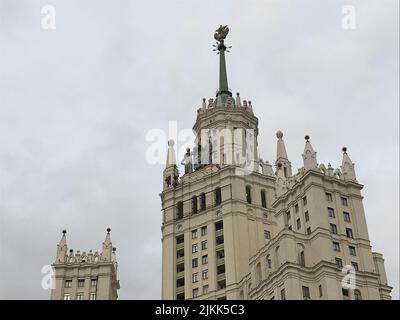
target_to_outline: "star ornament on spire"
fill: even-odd
[[[229,28],[226,24],[225,26],[220,25],[220,27],[216,30],[214,34],[214,38],[217,42],[212,46],[214,47],[213,51],[218,51],[217,55],[218,53],[219,55],[221,50],[229,52],[231,51],[227,50],[233,47],[231,46],[226,47],[224,43],[224,41],[229,32]]]

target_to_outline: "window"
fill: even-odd
[[[344,298],[348,298],[349,296],[349,290],[344,288],[342,288],[342,294]]]
[[[202,258],[202,265],[204,265],[208,263],[208,255],[203,255]]]
[[[181,263],[177,264],[177,273],[183,272],[184,270],[184,263]]]
[[[326,197],[326,199],[328,202],[332,202],[333,201],[332,196],[332,194],[330,193],[325,193]]]
[[[197,230],[198,229],[192,231],[192,239],[196,239],[197,237]]]
[[[64,294],[64,299],[62,300],[71,300],[71,295],[69,294]]]
[[[319,297],[322,297],[323,296],[322,285],[319,285],[318,290],[319,288]]]
[[[337,242],[333,242],[333,250],[339,252],[340,252],[340,244]]]
[[[309,214],[307,210],[305,213],[305,221],[308,222],[309,220]]]
[[[335,216],[334,209],[329,207],[328,208],[328,216],[331,218],[335,218]]]
[[[198,273],[193,273],[192,276],[192,283],[194,283],[198,282]]]
[[[89,299],[92,300],[96,300],[96,293],[90,293],[90,295]]]
[[[299,209],[299,207],[297,203],[294,208],[295,208],[295,213],[298,213]]]
[[[204,280],[208,279],[208,270],[206,269],[207,270],[203,270],[202,273],[202,279]]]
[[[193,260],[192,258],[192,268],[194,268],[198,267],[198,258],[194,258]]]
[[[330,229],[331,233],[336,234],[337,234],[337,226],[334,224],[330,224]]]
[[[270,260],[270,255],[267,255],[266,259],[268,268],[271,269],[272,267],[271,258]]]
[[[65,288],[71,288],[72,286],[72,280],[66,280],[65,283]]]
[[[303,299],[306,300],[310,299],[310,292],[309,287],[303,286],[302,285]]]
[[[349,246],[349,251],[350,255],[355,256],[356,256],[356,248],[353,246]]]
[[[351,264],[355,271],[359,271],[358,263],[354,262],[351,262]]]
[[[183,277],[178,279],[177,280],[176,282],[177,288],[183,287],[181,286],[184,286],[185,282],[185,278]]]
[[[337,267],[342,268],[343,266],[342,259],[338,258],[335,258],[335,262],[337,266]]]
[[[285,291],[285,289],[283,289],[280,291],[281,299],[282,300],[286,300]]]
[[[343,212],[343,217],[345,222],[351,222],[350,215],[348,212]]]
[[[91,286],[97,286],[97,279],[91,279]]]
[[[177,251],[177,259],[183,258],[184,256],[184,249],[181,249]]]
[[[202,241],[201,246],[202,250],[204,250],[208,248],[208,244],[206,239],[205,241]]]
[[[290,224],[290,220],[291,216],[290,217],[290,213],[289,210],[286,214],[286,225],[289,225]]]
[[[303,206],[306,206],[307,204],[307,197],[306,196],[302,198],[303,202]]]
[[[216,222],[215,225],[215,230],[217,231],[223,229],[223,221],[218,221],[220,222]]]
[[[341,197],[341,201],[342,205],[347,207],[348,206],[348,202],[347,198],[343,197]]]
[[[197,251],[197,244],[193,244],[192,247],[192,253],[196,253]]]
[[[176,300],[184,300],[185,299],[184,292],[182,293],[180,293],[176,295]]]
[[[198,297],[199,290],[200,289],[196,288],[194,289],[193,290],[193,298],[194,298]]]
[[[78,293],[76,297],[76,300],[84,300],[84,296],[83,293]]]
[[[362,298],[360,290],[356,289],[354,291],[354,299],[357,300],[362,300]]]
[[[208,287],[209,289],[208,285],[204,285],[206,286],[203,286],[203,294],[208,294]]]
[[[296,222],[297,224],[297,229],[300,229],[301,227],[301,222],[299,217]]]
[[[178,245],[184,243],[184,235],[180,235],[176,237],[176,244]]]
[[[307,234],[310,235],[311,233],[311,227],[308,227],[307,230]]]
[[[264,230],[264,236],[266,240],[270,240],[271,238],[271,236],[270,231],[266,230]]]
[[[194,195],[192,198],[192,213],[195,214],[198,212],[197,199],[196,195],[195,197]]]
[[[217,187],[215,190],[215,205],[217,205],[217,206],[221,204],[222,200],[221,192],[221,188]]]
[[[203,236],[207,235],[207,226],[203,226],[205,227],[201,227],[201,236]]]
[[[177,212],[176,210],[176,219],[183,219],[183,202],[181,201],[177,203],[176,208]]]
[[[346,236],[349,238],[353,238],[353,233],[351,228],[346,228]]]
[[[201,195],[200,193],[200,209],[201,211],[206,210],[206,196],[203,192]]]
[[[300,264],[301,266],[305,266],[305,258],[304,251],[301,251],[300,254]]]
[[[263,208],[267,208],[266,199],[266,194],[265,190],[261,190],[261,203]]]
[[[85,281],[85,279],[78,279],[78,287],[84,287]]]
[[[251,204],[252,203],[251,200],[251,188],[250,186],[246,186],[245,190],[246,192],[246,199],[247,203]]]

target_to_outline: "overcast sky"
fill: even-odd
[[[41,267],[53,262],[62,230],[67,229],[68,246],[76,250],[100,250],[107,227],[111,227],[112,242],[117,248],[121,299],[160,299],[161,264],[160,197],[163,165],[148,164],[146,134],[155,127],[167,131],[169,121],[177,121],[179,129],[192,128],[202,98],[214,97],[218,79],[218,57],[212,52],[213,32],[221,24],[228,24],[231,30],[226,43],[234,46],[227,58],[229,86],[253,103],[254,112],[259,119],[259,154],[273,163],[276,152],[276,130],[283,131],[289,157],[295,169],[301,166],[305,134],[309,134],[319,162],[338,167],[341,162],[341,146],[347,146],[350,157],[355,162],[358,180],[365,186],[363,191],[365,210],[373,250],[383,253],[389,282],[394,288],[393,297],[398,299],[399,285],[399,31],[398,0],[296,0],[191,1],[187,0],[152,1],[104,0],[0,0],[0,275],[0,298],[48,299],[50,293],[41,288]],[[41,8],[48,3],[56,8],[56,30],[43,30]],[[342,29],[343,5],[354,5],[356,12],[356,30]]]

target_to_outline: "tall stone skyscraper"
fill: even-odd
[[[294,173],[286,151],[282,131],[277,132],[277,155],[274,167],[258,157],[258,120],[253,111],[252,102],[241,99],[239,92],[234,99],[228,85],[225,58],[225,52],[229,49],[224,42],[229,30],[226,26],[221,26],[214,35],[217,42],[216,49],[220,58],[219,87],[215,99],[203,100],[193,127],[196,134],[195,147],[187,152],[182,162],[186,174],[179,175],[173,141],[169,140],[166,167],[163,173],[163,189],[161,196],[163,217],[162,224],[162,299],[390,299],[391,289],[388,285],[382,255],[371,251],[361,192],[363,186],[356,180],[355,167],[344,147],[341,167],[337,168],[319,163],[308,135],[304,139],[303,166]]]
[[[103,243],[102,252],[92,252],[91,249],[88,253],[79,251],[74,252],[71,248],[68,252],[65,229],[57,248],[56,261],[51,265],[54,269],[54,287],[51,291],[51,300],[114,300],[118,298],[117,291],[120,287],[117,277],[117,271],[118,265],[116,259],[115,249],[112,245],[110,234],[110,229],[108,227],[106,237]]]

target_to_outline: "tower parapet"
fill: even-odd
[[[117,275],[118,265],[116,257],[116,248],[112,246],[110,234],[111,229],[108,228],[102,251],[101,252],[89,250],[88,252],[79,250],[67,249],[66,230],[63,230],[63,235],[57,247],[56,261],[52,264],[55,274],[54,279],[55,285],[51,292],[51,300],[108,300],[117,299],[118,296],[117,291],[120,287],[119,280],[117,280]]]

